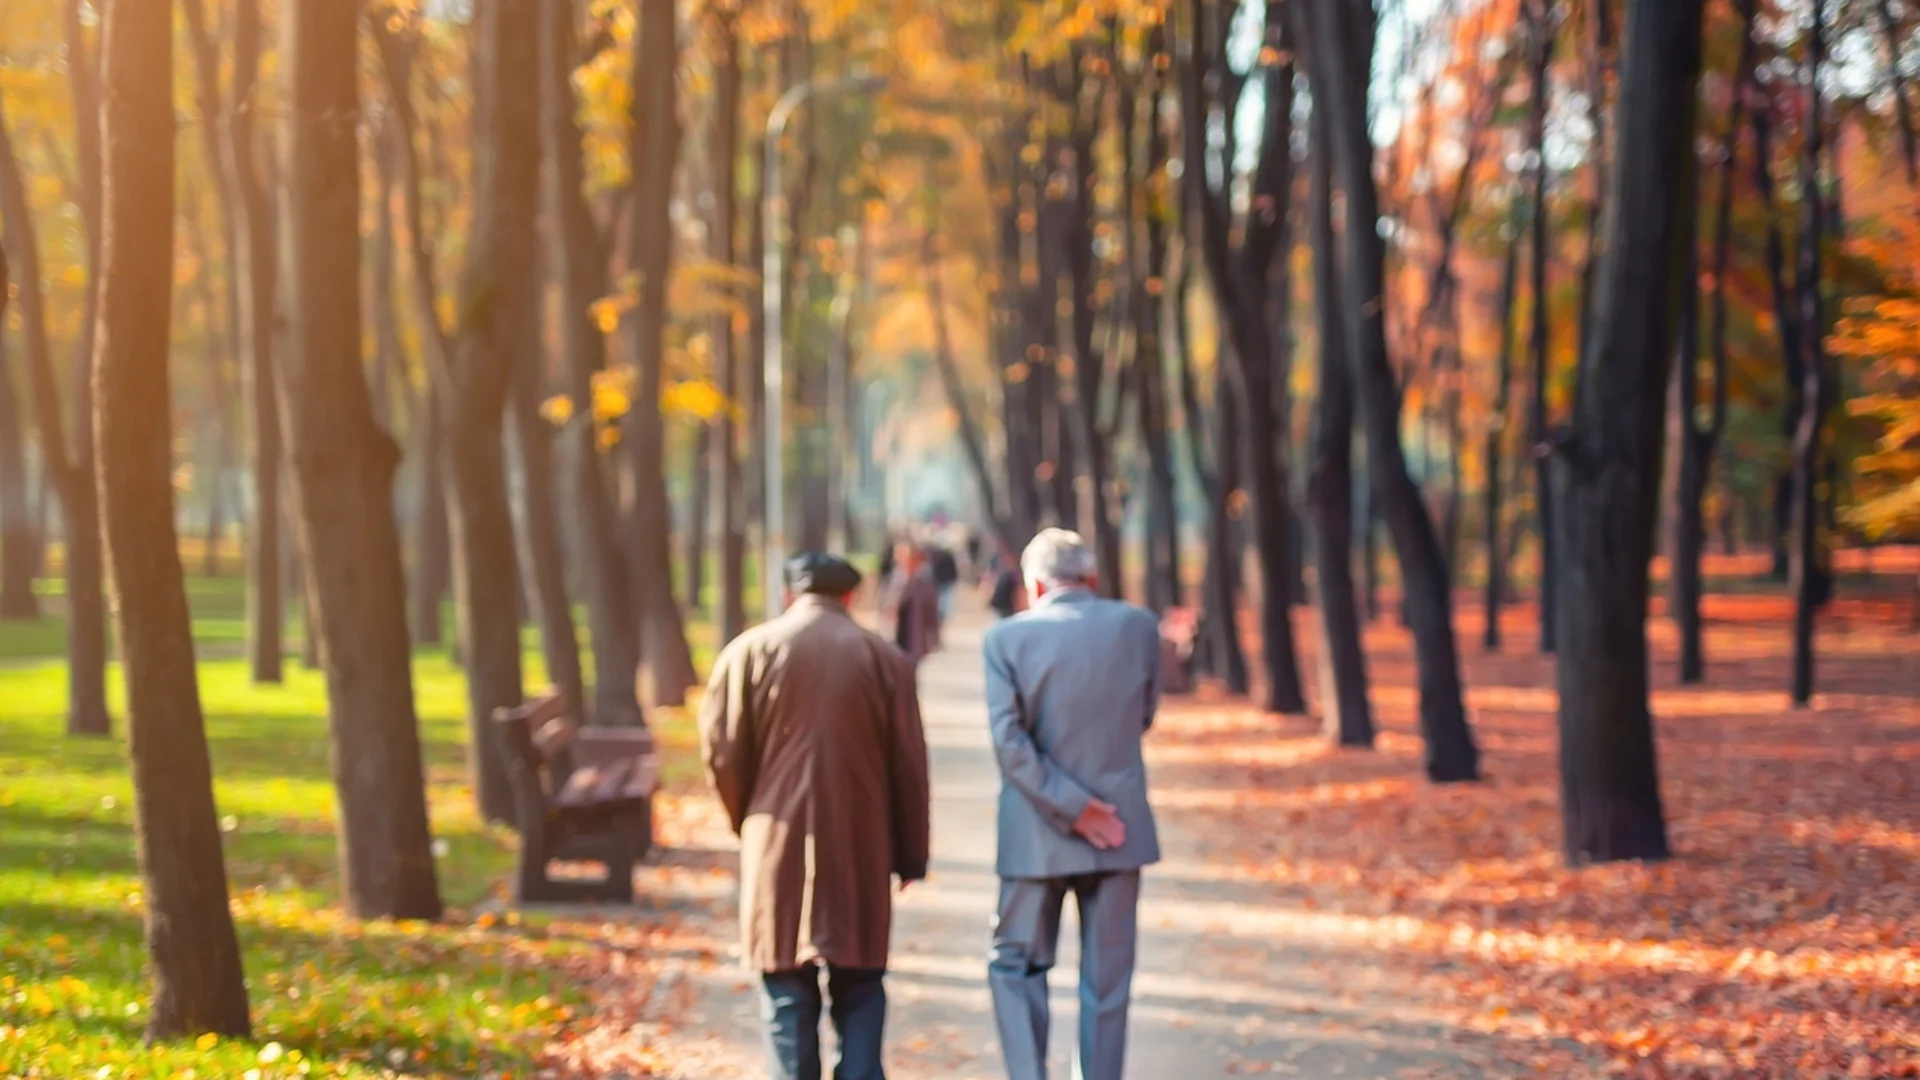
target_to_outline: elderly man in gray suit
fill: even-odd
[[[1032,606],[989,630],[984,647],[992,740],[1004,780],[999,798],[997,871],[1001,884],[988,982],[1011,1080],[1045,1080],[1049,1029],[1048,972],[1054,963],[1063,899],[1072,893],[1078,906],[1082,943],[1077,1077],[1083,1080],[1122,1080],[1141,870],[1161,857],[1148,797],[1142,743],[1159,703],[1158,623],[1147,610],[1098,596],[1094,555],[1078,534],[1049,528],[1034,539],[1021,559]]]

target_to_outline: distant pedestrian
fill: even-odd
[[[1055,957],[1062,904],[1069,893],[1076,898],[1081,929],[1079,1048],[1074,1076],[1083,1080],[1122,1080],[1142,868],[1160,859],[1141,746],[1159,699],[1159,637],[1155,617],[1147,610],[1098,596],[1094,554],[1077,534],[1051,528],[1036,537],[1021,558],[1032,607],[990,628],[984,645],[990,730],[1003,781],[999,798],[997,870],[1001,883],[989,975],[990,993],[1011,1080],[1046,1080],[1049,1020],[1047,976]]]
[[[1002,555],[1001,565],[994,579],[990,606],[1002,620],[1011,617],[1024,607],[1022,600],[1024,586],[1019,569]]]
[[[893,594],[896,588],[899,563],[896,551],[898,543],[890,532],[884,541],[878,563],[876,580],[874,584],[874,597],[877,611],[884,613],[892,601]]]
[[[960,577],[957,559],[945,545],[935,545],[930,554],[932,576],[938,591],[938,608],[940,621],[944,623],[951,615],[953,591]]]
[[[835,1080],[884,1080],[882,1052],[894,877],[902,888],[925,877],[929,855],[929,770],[913,666],[895,647],[859,626],[847,610],[861,575],[839,558],[808,553],[787,565],[789,607],[783,615],[736,638],[716,661],[700,714],[703,755],[709,778],[741,840],[740,912],[743,962],[761,979],[769,1066],[773,1080],[820,1080],[821,967],[840,1051]]]
[[[903,544],[899,571],[902,578],[895,604],[895,643],[915,664],[940,648],[941,624],[939,613],[939,592],[926,556],[919,548]]]

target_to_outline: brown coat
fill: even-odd
[[[787,971],[815,961],[851,968],[882,969],[887,965],[894,874],[909,882],[925,877],[930,847],[929,771],[913,666],[893,645],[860,627],[837,602],[805,595],[784,616],[748,631],[726,648],[717,660],[701,710],[700,723],[707,774],[741,840],[740,902],[743,960],[752,971]]]

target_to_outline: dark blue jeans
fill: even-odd
[[[763,1013],[766,1023],[766,1044],[772,1080],[822,1080],[819,1031],[823,1001],[819,965],[810,965],[797,970],[763,974]],[[886,1080],[882,1065],[883,1033],[886,1009],[883,971],[828,967],[826,1000],[830,1002],[830,1017],[839,1041],[839,1053],[832,1080]]]

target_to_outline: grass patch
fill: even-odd
[[[236,917],[249,980],[256,1040],[142,1046],[148,1004],[139,874],[133,847],[130,782],[122,739],[76,740],[63,735],[67,677],[58,597],[49,597],[50,618],[0,628],[0,1003],[0,1076],[223,1077],[462,1077],[530,1074],[537,1051],[584,1003],[560,973],[578,944],[548,940],[538,926],[469,915],[511,869],[516,840],[477,819],[466,781],[465,679],[440,648],[417,653],[414,668],[441,887],[452,913],[443,925],[355,924],[340,915],[324,686],[321,675],[290,662],[283,687],[253,686],[240,655],[244,608],[238,580],[198,578],[191,582],[200,677]],[[691,721],[679,711],[662,711],[654,718],[674,778],[696,769]],[[536,634],[526,656],[529,687],[543,684]],[[702,663],[712,654],[711,631],[690,628]],[[121,708],[118,670],[110,678],[116,710]]]

